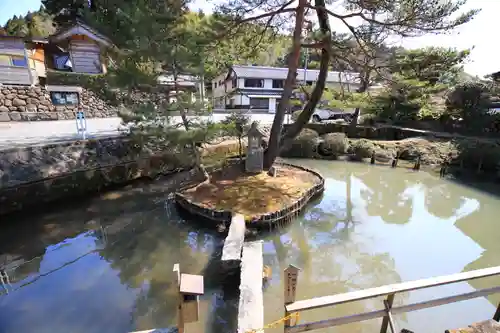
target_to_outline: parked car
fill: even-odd
[[[328,109],[316,109],[314,113],[313,112],[312,120],[315,122],[320,122],[324,120],[330,120],[343,119],[349,123],[352,119],[353,114],[349,112],[344,112],[343,110],[337,109],[332,110]]]

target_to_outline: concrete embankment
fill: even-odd
[[[114,137],[91,140],[77,141],[13,148],[0,151],[0,215],[29,208],[33,206],[38,206],[61,199],[84,194],[101,190],[107,187],[121,185],[136,179],[145,177],[153,178],[160,174],[165,174],[181,169],[187,169],[193,166],[193,161],[185,156],[179,156],[171,152],[153,148],[141,149],[127,137]],[[215,145],[211,145],[205,148],[204,154],[209,162],[213,159],[221,159],[226,156],[232,155],[238,151],[237,143],[232,139]]]

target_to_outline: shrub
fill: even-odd
[[[220,122],[225,126],[224,130],[227,134],[231,136],[235,136],[239,137],[242,136],[245,131],[247,131],[250,126],[250,116],[237,112],[233,112],[226,117]]]
[[[352,158],[355,160],[360,161],[364,159],[364,158],[368,158],[372,156],[373,152],[375,151],[375,147],[373,143],[368,140],[364,139],[359,139],[361,140],[354,141],[351,145],[350,150],[353,154]]]
[[[323,141],[319,145],[318,150],[322,155],[327,156],[337,157],[345,153],[348,147],[348,140],[345,133],[330,133],[323,136]]]
[[[297,120],[301,112],[301,110],[299,110],[292,113],[292,120],[295,121]]]
[[[359,125],[372,126],[378,121],[378,117],[374,114],[364,114],[359,117],[358,123]]]
[[[318,142],[319,135],[316,131],[306,128],[304,128],[293,141],[291,145],[288,149],[284,149],[283,156],[290,157],[294,157],[311,158],[316,155],[316,149]]]

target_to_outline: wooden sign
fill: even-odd
[[[199,319],[199,301],[198,296],[188,295],[189,297],[184,296],[184,301],[182,305],[183,322],[186,323],[190,323],[197,322]]]
[[[173,276],[176,281],[174,281],[178,284],[176,286],[178,295],[177,298],[177,332],[180,333],[184,333],[184,320],[182,302],[183,304],[183,297],[180,291],[181,274],[180,269],[180,264],[176,263],[173,268]]]
[[[298,276],[298,272],[301,270],[295,266],[291,265],[289,265],[285,270],[285,288],[284,293],[285,305],[292,303],[295,301],[296,293],[296,289]]]

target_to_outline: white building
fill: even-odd
[[[201,101],[201,96],[207,102],[205,91],[205,84],[201,83],[200,78],[192,75],[186,75],[180,74],[177,78],[177,82],[175,82],[174,75],[166,73],[161,75],[157,79],[158,84],[164,87],[168,87],[173,90],[177,86],[179,91],[187,92],[191,93],[192,102]],[[175,91],[170,91],[170,102],[176,101]]]
[[[288,68],[283,68],[259,66],[254,66],[234,65],[226,72],[215,78],[212,82],[212,92],[214,109],[242,109],[263,110],[273,113],[275,112],[283,91],[284,82],[288,72]],[[341,82],[346,89],[355,90],[358,86],[357,73],[347,72],[329,72],[327,78],[326,84],[328,88],[340,87]],[[297,82],[300,83],[305,81],[307,85],[313,85],[319,75],[319,70],[310,70],[298,69]]]

